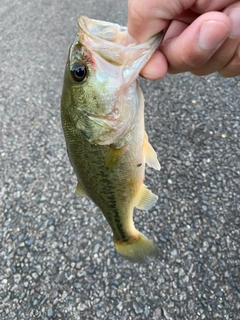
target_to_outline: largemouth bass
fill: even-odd
[[[154,243],[136,229],[133,222],[133,213],[134,207],[147,210],[154,205],[158,197],[151,192],[144,184],[145,163],[157,170],[161,169],[155,152],[149,143],[144,127],[144,98],[137,81],[140,71],[157,48],[161,42],[162,34],[158,34],[143,44],[132,44],[126,45],[127,28],[111,23],[93,20],[81,15],[78,21],[79,30],[75,40],[70,48],[65,72],[61,106],[61,116],[68,154],[78,180],[76,191],[79,195],[90,198],[101,210],[113,231],[114,244],[117,252],[128,260],[135,262],[143,262],[157,256],[158,250]]]

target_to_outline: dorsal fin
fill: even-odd
[[[148,210],[154,206],[158,198],[158,196],[157,196],[150,191],[146,186],[147,185],[142,184],[141,188],[139,192],[139,194],[136,205],[134,206],[137,207],[138,209],[147,210]]]
[[[75,192],[76,192],[77,195],[88,198],[87,194],[86,193],[82,188],[79,182],[78,181],[76,188]]]
[[[144,145],[143,145],[145,160],[148,165],[153,168],[157,170],[160,170],[161,167],[159,162],[157,158],[157,155],[150,143],[149,143],[147,134],[145,131],[144,141]]]

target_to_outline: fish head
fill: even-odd
[[[141,70],[161,42],[162,34],[159,34],[151,38],[148,42],[141,44],[126,44],[127,34],[127,28],[113,23],[106,22],[90,19],[84,16],[80,16],[78,23],[79,30],[75,40],[70,49],[65,75],[65,86],[68,88],[66,94],[71,102],[71,113],[76,125],[79,129],[91,143],[106,145],[116,142],[128,129],[134,121],[134,118],[138,110],[139,98],[139,91],[136,80]]]

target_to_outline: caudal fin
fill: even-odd
[[[120,242],[114,241],[116,251],[122,256],[128,260],[132,262],[137,262],[142,263],[151,261],[158,256],[159,251],[155,244],[149,239],[141,233],[138,233],[138,235],[137,239],[133,242]]]

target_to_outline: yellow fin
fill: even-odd
[[[157,155],[150,143],[149,143],[147,134],[145,131],[144,144],[143,146],[144,150],[145,160],[148,165],[153,168],[157,170],[160,170],[161,167],[159,162],[157,158]]]
[[[132,262],[140,262],[138,263],[150,262],[155,259],[158,255],[159,251],[156,245],[149,239],[141,233],[139,231],[137,238],[134,242],[119,242],[115,241],[114,243],[116,251],[122,256],[128,260]]]
[[[82,188],[79,182],[78,181],[77,186],[75,191],[77,195],[88,198],[87,194],[85,192]]]
[[[125,146],[121,147],[122,148],[117,148],[112,145],[110,145],[105,160],[105,167],[108,169],[113,169],[116,165],[120,158],[125,148]]]
[[[135,206],[136,207],[139,209],[146,210],[148,210],[153,207],[158,199],[158,196],[152,193],[146,186],[147,185],[142,184],[142,186],[139,192],[139,196],[137,202]]]

